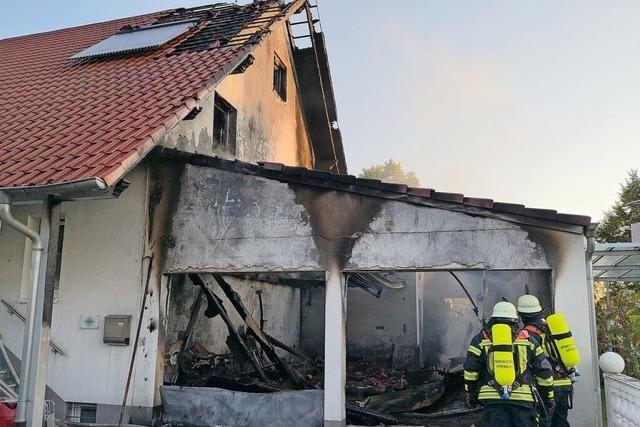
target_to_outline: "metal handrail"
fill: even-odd
[[[14,315],[24,323],[26,323],[26,320],[24,316],[6,301],[4,299],[0,299],[0,303],[4,305],[10,315]],[[65,355],[64,351],[52,341],[50,340],[49,345],[52,351],[57,354],[63,356]]]

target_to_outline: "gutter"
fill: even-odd
[[[31,369],[33,356],[34,338],[37,326],[36,317],[36,301],[38,293],[40,262],[44,249],[43,242],[41,236],[16,219],[11,212],[12,201],[10,197],[7,193],[0,191],[0,219],[10,227],[31,240],[32,244],[32,250],[29,274],[29,290],[24,343],[21,364],[21,369],[16,416],[15,420],[17,425],[24,425],[27,420],[28,390],[31,378]]]
[[[592,370],[594,382],[594,389],[596,409],[596,426],[602,427],[602,411],[601,392],[598,357],[597,330],[595,307],[592,261],[596,245],[596,232],[597,224],[594,223],[584,229],[584,234],[587,241],[585,255],[586,277],[588,289],[589,315],[589,322],[590,336],[592,355]]]
[[[108,192],[108,187],[104,180],[98,177],[88,179],[58,184],[43,185],[37,186],[9,187],[0,188],[0,192],[4,193],[14,199],[20,199],[33,198],[33,196],[45,198],[51,195],[56,196],[104,192]]]

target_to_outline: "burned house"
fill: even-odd
[[[0,201],[3,223],[0,233],[0,349],[1,394],[17,397],[33,426],[47,411],[71,422],[203,425],[345,425],[348,414],[354,422],[424,425],[435,419],[461,426],[475,414],[459,407],[459,369],[469,340],[495,301],[515,298],[527,290],[567,316],[584,357],[573,414],[575,426],[591,426],[599,405],[592,293],[584,246],[591,241],[589,218],[427,189],[356,178],[347,172],[322,31],[313,7],[303,0],[290,2],[258,1],[248,5],[221,4],[168,11],[0,41],[0,112]],[[43,245],[40,263],[33,262],[38,243]],[[16,382],[26,371],[31,374],[21,389]]]

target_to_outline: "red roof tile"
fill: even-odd
[[[162,20],[180,19],[180,14],[198,14],[189,9],[178,9],[33,35],[0,40],[0,160],[0,189],[54,184],[100,178],[110,187],[138,162],[157,142],[158,138],[185,116],[196,105],[196,101],[210,92],[217,81],[239,63],[256,42],[200,49],[182,49],[177,53],[169,54],[185,40],[200,35],[195,28],[158,50],[75,62],[68,60],[70,56],[112,35],[126,25],[143,26]],[[248,11],[254,17],[267,7],[273,8],[276,3],[268,2],[242,6],[221,6],[233,10],[234,16],[243,16],[236,11]],[[247,23],[239,22],[239,30]]]

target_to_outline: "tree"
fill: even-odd
[[[638,175],[638,170],[630,170],[625,181],[621,186],[618,199],[609,211],[605,212],[604,217],[597,230],[597,237],[598,241],[611,243],[631,241],[631,223],[640,222],[640,178]]]
[[[595,286],[596,312],[598,327],[598,341],[600,353],[610,350],[618,352],[625,360],[627,374],[640,379],[640,284],[636,282],[621,282],[596,282]],[[640,200],[640,178],[637,170],[630,170],[624,183],[620,187],[617,200],[605,214],[597,230],[597,240],[601,242],[614,243],[631,241],[631,231],[630,227],[632,223],[640,222],[640,203],[634,203]]]
[[[405,171],[400,162],[388,158],[382,165],[374,165],[363,170],[359,175],[360,178],[376,179],[389,182],[404,184],[414,187],[419,187],[421,183],[413,171]]]

